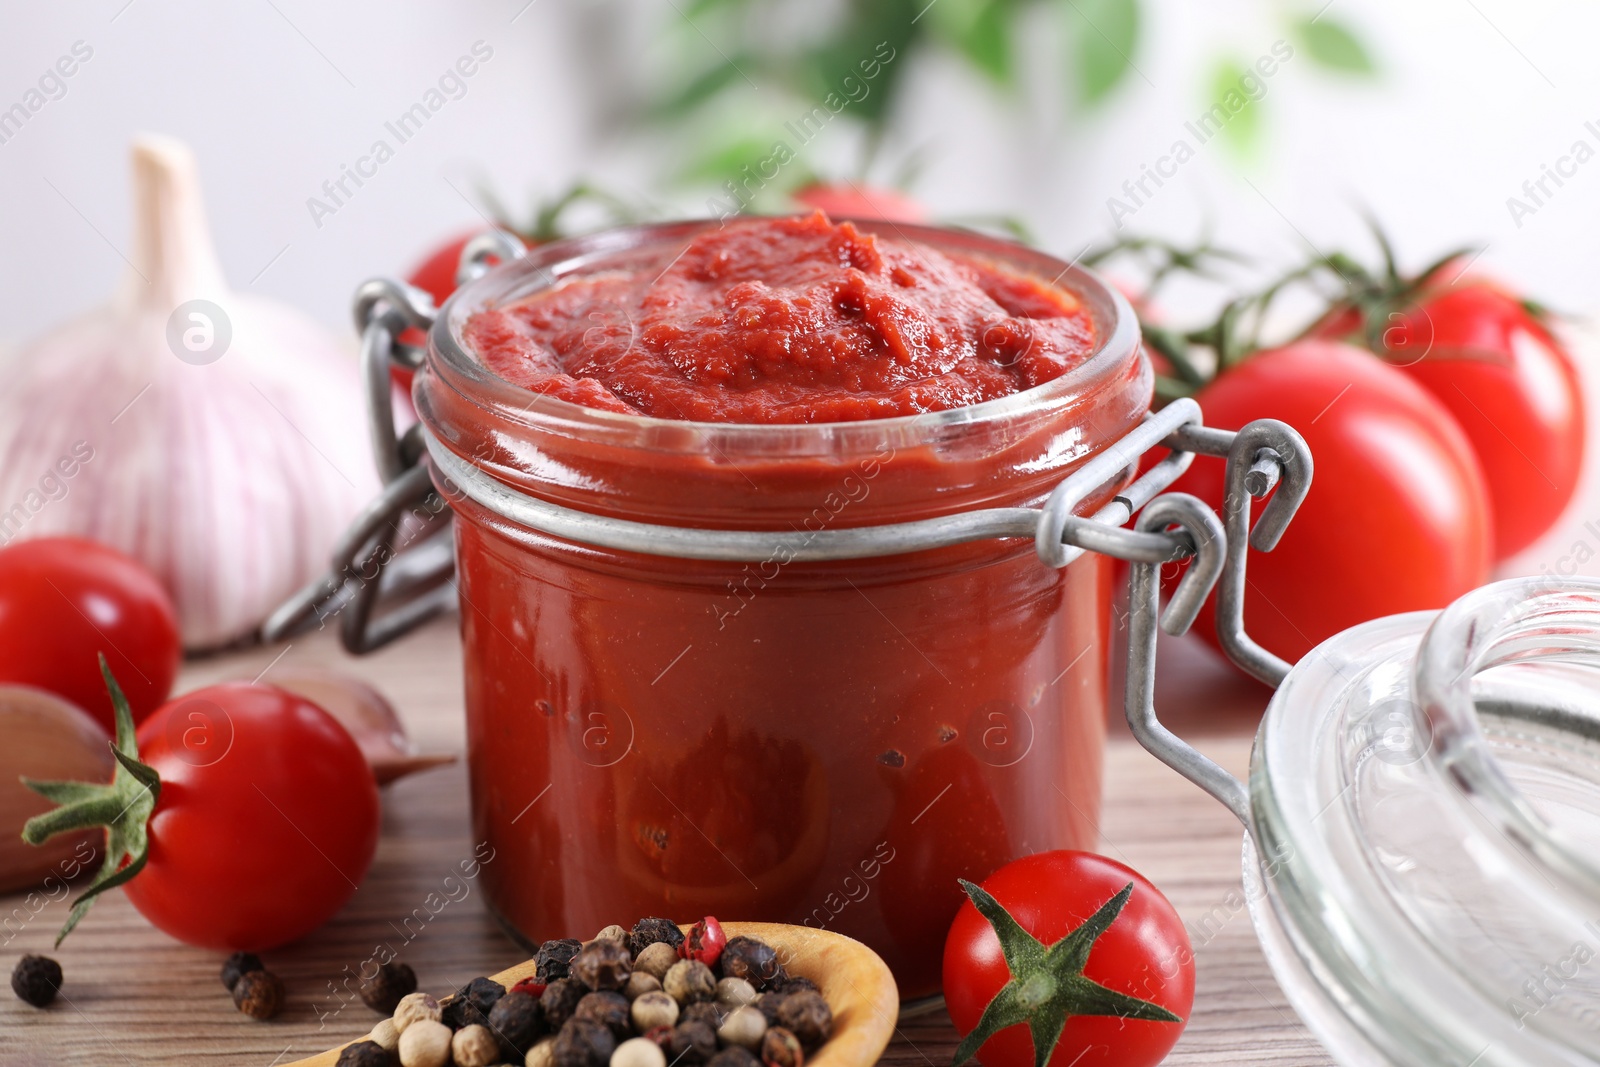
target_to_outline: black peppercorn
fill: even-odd
[[[779,1010],[784,1001],[788,998],[789,993],[770,990],[757,996],[752,1005],[761,1011],[766,1020],[769,1027],[779,1025]]]
[[[44,1008],[55,999],[63,980],[63,974],[60,965],[51,958],[33,955],[24,955],[14,969],[11,978],[11,987],[19,998],[35,1007]]]
[[[629,946],[632,954],[636,959],[650,943],[665,942],[676,951],[685,940],[685,936],[676,924],[667,919],[652,917],[640,919],[633,927],[629,937]]]
[[[605,1025],[619,1042],[633,1036],[631,1021],[631,1004],[623,995],[610,991],[597,991],[588,994],[580,1000],[574,1012],[574,1018],[584,1019]]]
[[[570,962],[571,974],[593,990],[616,990],[625,985],[632,972],[632,957],[627,947],[616,941],[603,939],[591,942],[583,947]]]
[[[821,995],[811,990],[799,990],[786,996],[777,1009],[778,1026],[793,1033],[803,1047],[809,1051],[826,1041],[831,1033],[833,1021],[831,1010]]]
[[[589,989],[575,978],[560,978],[550,983],[539,999],[547,1027],[553,1031],[559,1031],[567,1021],[571,1019],[579,1001],[589,993]]]
[[[687,1066],[706,1064],[717,1052],[717,1040],[715,1030],[704,1023],[696,1021],[686,1021],[674,1028],[670,1037],[663,1047],[669,1064]]]
[[[607,1067],[617,1042],[606,1026],[587,1020],[573,1018],[561,1027],[552,1045],[552,1067]]]
[[[536,957],[536,972],[539,979],[547,984],[570,975],[570,962],[583,946],[577,939],[557,939],[545,942],[541,945]]]
[[[717,1053],[707,1062],[706,1067],[761,1067],[761,1061],[748,1050],[738,1046],[730,1046]]]
[[[361,979],[358,989],[362,1000],[371,1009],[384,1015],[392,1015],[400,1000],[417,989],[417,977],[409,965],[390,962],[381,965],[371,977]]]
[[[738,936],[729,940],[717,962],[721,976],[743,978],[759,991],[764,990],[768,984],[784,976],[784,972],[774,950],[763,942],[751,937]]]
[[[702,1001],[689,1004],[681,1009],[680,1022],[694,1021],[703,1023],[714,1030],[721,1026],[722,1018],[722,1012],[714,1002]]]
[[[513,990],[496,1002],[487,1017],[487,1026],[504,1044],[516,1052],[520,1058],[545,1031],[545,1020],[539,999],[526,993]]]
[[[768,1029],[761,1042],[761,1060],[768,1067],[802,1067],[805,1057],[801,1042],[793,1033],[781,1027]]]
[[[372,1041],[359,1041],[345,1047],[340,1053],[336,1067],[391,1067],[391,1058],[388,1052],[380,1045]]]
[[[235,952],[226,959],[221,970],[221,981],[230,992],[241,976],[250,971],[264,970],[264,964],[257,954],[246,952]]]
[[[494,1006],[506,993],[504,986],[485,977],[477,977],[459,989],[449,1002],[442,1006],[441,1021],[453,1031],[469,1025],[486,1025],[488,1015]]]
[[[818,987],[813,981],[802,976],[786,974],[770,983],[769,989],[783,993],[790,993],[805,990],[818,993]]]
[[[281,981],[274,973],[264,970],[254,970],[242,974],[234,985],[232,991],[233,1001],[238,1010],[254,1019],[267,1020],[276,1016],[281,1011],[284,995],[284,989]]]

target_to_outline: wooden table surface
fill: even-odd
[[[452,873],[470,851],[465,772],[459,763],[395,783],[385,791],[383,837],[370,875],[339,917],[302,943],[268,954],[268,964],[287,984],[288,1004],[277,1020],[259,1024],[236,1012],[218,978],[221,955],[180,945],[153,930],[117,892],[106,896],[59,952],[50,947],[68,907],[51,901],[33,913],[21,895],[0,899],[6,969],[24,952],[50,953],[65,969],[65,989],[55,1006],[40,1012],[9,996],[0,997],[0,1065],[212,1064],[272,1067],[347,1041],[366,1032],[379,1018],[358,1001],[341,1002],[336,984]],[[1198,995],[1190,1023],[1168,1064],[1269,1064],[1304,1067],[1331,1063],[1288,1007],[1257,946],[1239,885],[1240,829],[1224,809],[1156,762],[1122,731],[1109,744],[1102,851],[1139,869],[1164,889],[1190,926],[1197,957]],[[338,665],[375,683],[390,697],[424,751],[462,752],[460,656],[454,620],[449,618],[364,659],[348,659],[327,633],[187,665],[178,690],[288,667]],[[1265,691],[1233,674],[1192,644],[1175,641],[1161,650],[1159,705],[1174,726],[1225,766],[1242,772]],[[428,991],[443,993],[477,975],[499,971],[526,956],[500,930],[473,891],[462,898],[459,890],[404,952]],[[957,1037],[942,1013],[903,1023],[883,1062],[906,1067],[946,1067]]]

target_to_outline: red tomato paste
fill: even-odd
[[[466,339],[488,368],[514,384],[589,407],[670,419],[754,423],[846,422],[968,406],[1043,384],[1081,362],[1094,347],[1091,321],[1070,292],[1041,281],[908,242],[864,233],[848,222],[835,225],[820,211],[808,217],[745,220],[699,235],[658,271],[610,271],[576,275],[508,307],[478,312],[466,325]]]

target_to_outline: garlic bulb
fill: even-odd
[[[131,267],[113,301],[29,345],[9,361],[0,391],[0,540],[67,533],[91,537],[123,550],[149,567],[173,595],[187,648],[214,648],[250,634],[269,610],[324,568],[338,533],[378,488],[363,422],[359,379],[354,356],[320,327],[282,304],[228,290],[210,241],[192,155],[180,141],[146,136],[133,144],[136,232]]]

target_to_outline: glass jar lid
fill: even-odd
[[[1500,583],[1474,592],[1444,611],[1380,619],[1337,635],[1299,662],[1273,698],[1259,733],[1251,770],[1251,832],[1244,860],[1254,919],[1269,959],[1297,1010],[1342,1063],[1505,1065],[1600,1064],[1600,581],[1529,579]]]

